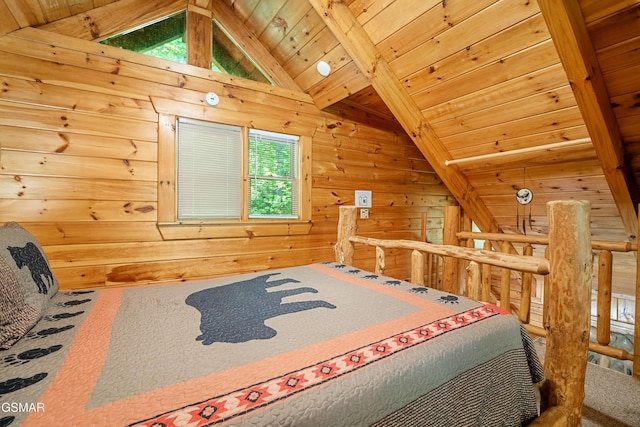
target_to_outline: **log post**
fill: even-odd
[[[467,267],[466,272],[466,296],[472,299],[479,300],[481,297],[481,278],[480,267],[478,263],[474,261],[470,261]]]
[[[511,302],[510,298],[511,288],[511,270],[504,268],[501,271],[501,276],[500,303],[500,307],[501,307],[508,311],[511,311]],[[511,247],[510,243],[506,241],[501,243],[501,252],[508,254]]]
[[[522,276],[521,299],[519,311],[519,320],[523,323],[529,323],[530,319],[531,295],[531,289],[532,281],[533,277],[531,273],[522,272]],[[533,249],[532,245],[527,243],[524,247],[523,251],[523,255],[528,256],[533,256]]]
[[[612,286],[612,277],[613,259],[612,252],[608,250],[601,250],[598,257],[598,279],[597,302],[597,342],[602,345],[608,345],[610,342],[611,306],[612,298],[611,294]]]
[[[550,282],[550,275],[545,275],[543,278],[543,308],[542,319],[543,325],[547,323],[547,319],[549,310],[549,303],[551,299]],[[544,252],[544,258],[549,260],[549,248],[547,243]],[[550,297],[544,297],[548,295]]]
[[[375,274],[381,275],[383,274],[386,267],[385,257],[385,253],[383,248],[382,247],[376,246],[376,257]]]
[[[354,206],[339,206],[339,215],[337,241],[334,250],[336,257],[336,262],[340,263],[349,264],[353,263],[354,246],[350,239],[350,238],[355,236],[357,228],[357,208]]]
[[[443,257],[433,254],[429,254],[432,260],[432,269],[433,273],[432,286],[433,287],[439,290],[442,290],[443,262]]]
[[[459,241],[456,234],[460,231],[460,208],[457,206],[445,206],[444,213],[444,220],[443,241],[444,245],[459,246]],[[443,258],[442,291],[458,295],[460,294],[460,290],[458,270],[458,260],[450,255]]]
[[[580,426],[589,343],[592,258],[590,236],[590,204],[586,201],[554,201],[547,204],[549,227],[550,290],[553,296],[549,302],[548,313],[544,326],[547,332],[547,347],[544,366],[546,379],[542,387],[542,409],[558,405],[566,415],[568,426]]]
[[[491,293],[492,271],[492,266],[489,264],[482,264],[482,291],[481,300],[485,302],[492,302]],[[492,249],[492,245],[489,240],[485,240],[483,248],[488,251]]]
[[[469,265],[469,261],[462,262],[458,260],[458,268],[460,280],[460,286],[462,286],[462,290],[466,293],[466,278]],[[465,210],[462,210],[462,214],[460,223],[461,225],[461,231],[471,232],[473,229],[473,222],[471,218]],[[464,246],[468,248],[475,248],[475,242],[473,238],[467,238],[465,242],[464,241]]]
[[[418,285],[424,285],[424,268],[425,262],[423,253],[417,250],[413,250],[411,254],[411,282]]]
[[[432,287],[432,262],[433,258],[432,254],[427,253],[426,255],[422,254],[424,259],[425,256],[427,265],[426,270],[426,279],[423,284],[428,287]],[[423,212],[421,216],[421,241],[428,242],[428,232],[427,228],[428,226],[428,222],[427,213]]]

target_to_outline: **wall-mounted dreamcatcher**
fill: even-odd
[[[533,198],[533,193],[530,189],[526,187],[526,167],[523,173],[524,177],[523,182],[523,187],[516,191],[516,197],[517,203],[516,225],[516,229],[519,229],[520,225],[520,209],[522,205],[522,231],[526,236],[526,228],[527,222],[529,226],[529,230],[533,229],[532,228],[532,221],[531,208],[530,204]],[[527,205],[529,206],[528,215],[527,214],[526,209]]]

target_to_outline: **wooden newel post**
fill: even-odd
[[[549,223],[549,259],[551,267],[549,276],[551,297],[549,305],[549,311],[544,326],[547,332],[547,353],[545,359],[545,381],[542,388],[543,409],[556,405],[566,416],[567,426],[581,426],[580,421],[584,396],[584,383],[586,372],[588,348],[589,343],[592,267],[590,220],[590,203],[585,201],[554,201],[547,204]],[[562,355],[551,354],[562,351]]]
[[[354,246],[350,239],[351,237],[355,236],[357,227],[357,208],[354,206],[339,206],[339,216],[337,240],[336,244],[334,247],[336,258],[336,262],[340,263],[349,264],[353,263]]]

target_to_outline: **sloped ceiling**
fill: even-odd
[[[100,39],[121,30],[130,22],[149,22],[189,6],[211,10],[281,87],[307,92],[321,109],[397,132],[407,132],[461,204],[484,231],[522,232],[523,225],[529,233],[546,232],[546,201],[561,199],[584,199],[592,203],[592,234],[595,239],[634,240],[637,232],[638,176],[640,169],[640,0],[400,0],[180,0],[0,0],[0,33],[4,34],[23,27],[33,26],[86,39]],[[517,206],[514,192],[523,186],[534,190],[533,202],[525,208]],[[316,72],[316,62],[326,60],[334,70],[326,79]]]

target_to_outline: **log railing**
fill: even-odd
[[[590,228],[590,207],[588,202],[568,201],[564,202],[551,202],[547,205],[549,218],[548,259],[524,255],[508,254],[485,250],[448,245],[441,245],[405,240],[386,240],[357,236],[357,209],[352,206],[341,206],[337,241],[335,247],[336,261],[347,264],[353,264],[354,244],[365,244],[376,246],[376,273],[383,273],[385,265],[384,249],[400,248],[411,250],[411,281],[418,284],[423,283],[424,273],[424,253],[444,256],[443,282],[457,275],[458,260],[469,261],[465,291],[472,297],[482,297],[487,291],[481,272],[486,265],[522,272],[547,276],[552,295],[542,331],[547,336],[547,347],[545,361],[545,380],[542,390],[542,406],[547,410],[540,416],[539,425],[559,425],[576,426],[580,425],[587,359],[590,322],[590,308],[592,257],[589,244]]]
[[[633,376],[640,380],[640,327],[639,323],[640,309],[640,298],[635,298],[634,347],[633,354],[621,348],[610,346],[612,290],[612,273],[615,253],[637,252],[637,243],[625,242],[593,240],[590,243],[592,251],[597,252],[598,266],[596,310],[596,342],[589,342],[589,350],[600,354],[618,359],[631,361],[633,365]],[[521,280],[520,303],[517,307],[509,301],[509,296],[511,292],[511,279],[507,270],[503,269],[498,299],[502,307],[509,307],[512,312],[517,315],[531,333],[544,337],[546,333],[543,328],[530,323],[531,299],[532,291],[531,287],[532,277],[530,273],[522,273]],[[523,244],[523,254],[530,256],[533,252],[533,244],[548,248],[549,238],[545,236],[529,236],[513,234],[487,233],[461,231],[456,233],[458,239],[469,242],[475,240],[485,240],[485,243],[496,242],[495,246],[507,252],[510,244]],[[543,298],[543,320],[548,312],[549,298]],[[548,294],[549,283],[545,276],[544,289],[544,295]],[[640,283],[636,276],[636,288],[640,290]],[[485,292],[490,292],[491,283],[484,284],[490,289]],[[485,273],[490,276],[490,272]],[[473,268],[470,264],[469,269]]]

